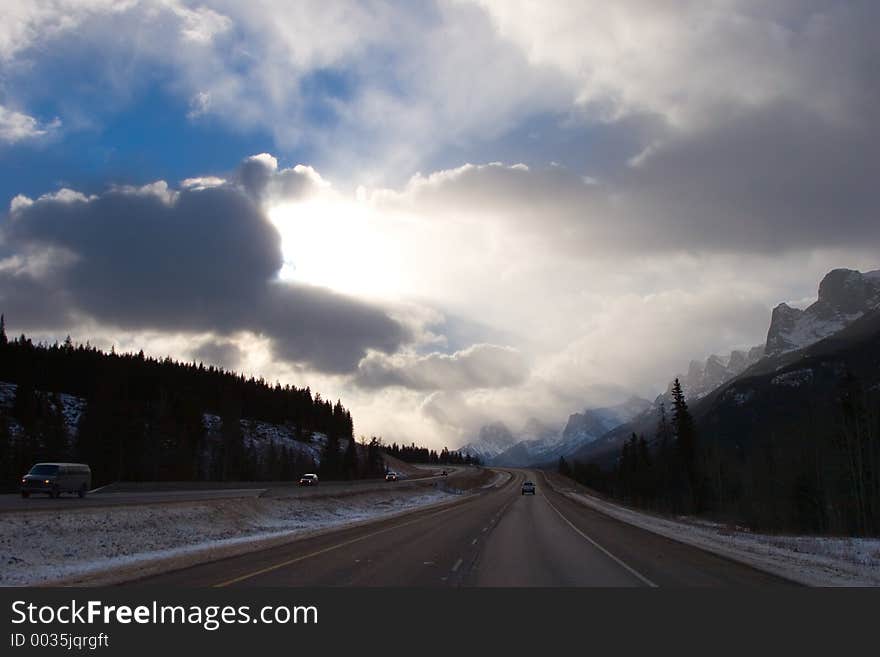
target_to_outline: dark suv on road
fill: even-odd
[[[528,494],[535,495],[536,491],[535,485],[533,482],[526,480],[522,485],[521,490],[521,494],[524,495]]]

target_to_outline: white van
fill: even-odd
[[[77,493],[82,499],[91,488],[91,471],[89,466],[85,464],[67,463],[38,463],[33,466],[27,474],[22,477],[20,489],[22,497],[27,498],[33,493],[44,493],[56,499],[63,492]]]

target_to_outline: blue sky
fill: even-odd
[[[761,343],[775,303],[810,299],[822,274],[835,266],[874,270],[878,241],[873,165],[880,138],[874,120],[880,108],[880,48],[871,30],[877,19],[875,4],[862,2],[682,3],[672,13],[647,0],[601,3],[466,0],[413,3],[142,0],[121,5],[100,0],[10,1],[0,10],[0,302],[11,328],[188,358],[207,353],[237,353],[241,370],[317,388],[347,400],[366,431],[440,445],[464,443],[482,424],[504,418],[513,428],[533,416],[554,424],[587,405],[612,403],[633,393],[652,397],[688,360]],[[137,269],[148,262],[165,262],[162,272]],[[139,295],[149,296],[131,307],[121,301]]]
[[[273,150],[272,137],[257,130],[237,131],[215,121],[187,121],[188,106],[156,85],[142,91],[124,107],[104,114],[103,108],[86,106],[77,109],[96,118],[99,122],[92,126],[60,131],[42,144],[20,143],[8,146],[3,150],[4,172],[2,194],[7,203],[18,193],[36,196],[63,186],[97,194],[111,184],[144,184],[159,179],[178,181],[196,172],[209,174],[226,172],[248,155]],[[36,115],[53,118],[60,115],[48,108]],[[289,157],[299,162],[298,152],[292,152]]]

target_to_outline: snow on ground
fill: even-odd
[[[65,512],[39,512],[0,514],[0,585],[34,585],[68,578],[86,576],[159,560],[215,551],[219,548],[299,535],[317,530],[383,517],[414,508],[453,499],[454,495],[438,490],[419,489],[355,495],[341,499],[242,498],[186,503],[111,507]]]
[[[810,586],[880,586],[880,539],[838,537],[770,535],[753,533],[743,528],[682,517],[673,520],[633,510],[581,492],[568,491],[568,496],[601,512],[628,523],[659,534]]]

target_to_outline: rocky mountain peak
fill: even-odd
[[[854,270],[844,269],[835,269],[828,273],[821,281],[818,292],[818,304],[829,310],[850,314],[864,311],[876,304],[878,292],[880,292],[880,286],[877,281]]]
[[[745,369],[747,366],[749,359],[748,355],[743,350],[735,350],[731,352],[728,363],[728,367],[733,370],[741,371]]]
[[[825,275],[819,285],[817,301],[803,311],[781,303],[773,310],[765,348],[766,355],[774,355],[806,347],[844,328],[870,310],[880,307],[880,276],[875,272],[863,273],[848,269],[835,269]]]
[[[699,398],[740,373],[763,357],[764,346],[760,345],[750,349],[746,352],[741,350],[732,351],[729,356],[725,357],[714,354],[710,356],[703,362],[694,360],[690,362],[686,375],[677,375],[688,398],[693,399]],[[672,381],[670,382],[666,392],[662,397],[666,402],[671,398]]]

